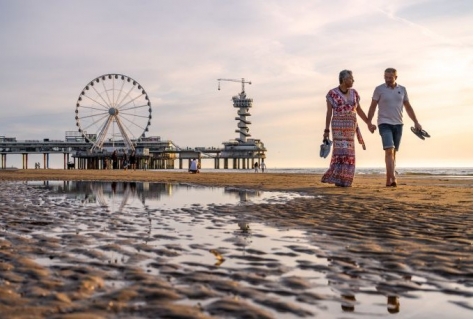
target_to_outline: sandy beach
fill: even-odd
[[[51,258],[65,254],[62,240],[75,242],[79,251],[81,241],[88,242],[92,239],[79,235],[54,241],[44,236],[28,237],[29,228],[40,227],[41,223],[34,214],[47,214],[47,208],[35,209],[23,203],[25,196],[34,198],[35,191],[15,181],[49,180],[183,183],[208,186],[228,186],[266,191],[290,191],[314,196],[292,200],[283,205],[254,205],[250,214],[260,221],[288,229],[306,228],[314,244],[325,248],[311,253],[331,260],[331,267],[306,263],[305,268],[324,273],[332,280],[364,281],[375,278],[397,277],[396,284],[380,284],[378,289],[399,295],[418,289],[415,284],[400,281],[422,275],[443,293],[464,294],[471,301],[458,305],[472,314],[472,259],[473,203],[472,178],[456,178],[440,176],[398,176],[398,187],[385,187],[384,175],[356,176],[352,188],[340,188],[321,183],[319,175],[299,174],[210,173],[192,174],[181,172],[113,170],[104,171],[86,170],[0,170],[0,264],[0,318],[279,318],[267,308],[288,315],[280,318],[315,317],[333,318],[316,309],[319,302],[333,297],[305,292],[306,282],[300,278],[287,278],[280,286],[274,283],[272,297],[268,297],[268,290],[245,287],[242,282],[263,281],[265,289],[271,286],[259,270],[240,273],[226,273],[214,266],[205,271],[190,272],[183,265],[168,265],[165,258],[157,258],[152,266],[160,270],[160,276],[153,276],[136,267],[103,265],[99,263],[78,264],[74,269],[57,267],[53,268],[39,264],[34,259],[47,256]],[[278,299],[279,291],[315,305],[315,310],[310,312]],[[127,287],[111,287],[106,284],[115,275],[130,282]],[[471,287],[471,293],[455,292],[449,283]],[[238,214],[249,207],[225,208],[229,214]],[[267,268],[269,272],[278,272],[268,260]],[[191,305],[179,300],[198,300]],[[119,250],[120,243],[109,243]],[[124,243],[136,249],[138,244]],[[101,241],[100,235],[96,234],[94,240]],[[448,313],[438,318],[451,318]],[[147,251],[146,247],[140,244],[140,250]],[[198,302],[213,299],[209,304]],[[34,219],[35,223],[25,222]]]

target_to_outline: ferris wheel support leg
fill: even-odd
[[[106,135],[112,121],[113,117],[111,116],[109,116],[103,127],[100,132],[98,137],[91,150],[99,149],[102,148]]]
[[[132,150],[132,151],[136,149],[135,148],[133,144],[130,139],[126,133],[126,132],[119,118],[117,116],[116,121],[117,125],[124,139],[125,144],[129,147],[128,148]]]

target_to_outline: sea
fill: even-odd
[[[433,176],[440,176],[458,178],[473,178],[473,167],[425,167],[427,168],[419,167],[397,167],[396,172],[399,175],[411,175],[420,177],[424,176],[428,177]],[[264,173],[307,174],[323,174],[327,171],[327,167],[319,168],[277,168],[267,167]],[[356,168],[355,175],[385,175],[385,167],[375,167],[373,168]],[[254,173],[254,169],[225,169],[203,168],[202,167],[201,172],[209,172],[216,173],[220,172],[225,173]],[[149,170],[152,171],[181,172],[186,172],[188,169],[169,169]],[[60,169],[60,167],[51,166],[52,169]],[[19,169],[13,166],[6,169]]]
[[[436,176],[468,178],[472,178],[473,174],[473,167],[449,167],[409,168],[405,168],[401,167],[396,170],[398,175],[428,176]],[[298,174],[324,174],[328,168],[273,168],[269,167],[264,173],[275,173]],[[356,175],[385,175],[385,167],[379,167],[377,168],[356,168]],[[200,170],[203,172],[224,172],[229,173],[236,172],[241,173],[243,172],[254,173],[253,169],[242,170],[226,169],[217,169],[205,168]],[[174,170],[165,170],[168,171],[186,171],[184,170],[176,169]]]

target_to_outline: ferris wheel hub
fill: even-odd
[[[113,107],[110,107],[108,111],[109,115],[114,116],[118,115],[119,111],[117,108]]]

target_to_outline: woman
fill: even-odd
[[[255,162],[254,165],[254,172],[257,173],[259,172],[259,166],[258,162]]]
[[[328,171],[322,176],[322,183],[331,183],[341,187],[351,187],[355,171],[355,153],[354,136],[357,132],[357,137],[360,144],[366,149],[357,124],[357,113],[365,123],[369,124],[367,116],[361,108],[359,104],[360,97],[357,91],[352,88],[354,80],[351,70],[344,70],[339,73],[339,86],[329,91],[326,97],[327,101],[326,127],[323,134],[324,139],[329,138],[329,126],[332,126],[333,148],[331,162]],[[375,130],[375,125],[371,125],[371,129]]]

